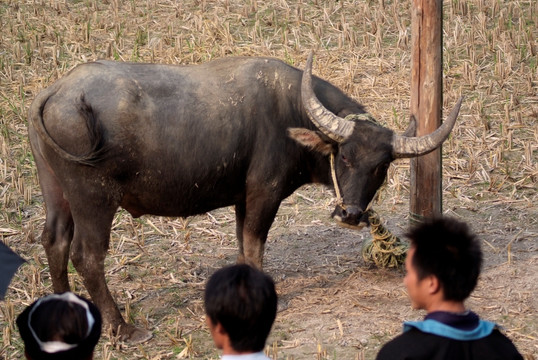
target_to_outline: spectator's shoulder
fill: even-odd
[[[438,336],[431,334],[425,333],[416,328],[411,328],[388,342],[382,347],[375,360],[393,360],[415,358],[422,358],[422,356],[431,352],[431,348],[435,348],[439,340]]]

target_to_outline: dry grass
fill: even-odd
[[[402,131],[407,124],[410,72],[410,1],[394,0],[288,1],[186,0],[2,0],[0,10],[0,238],[29,261],[15,278],[6,301],[0,304],[0,359],[22,359],[22,346],[13,321],[22,308],[38,296],[52,291],[44,251],[37,241],[44,221],[41,196],[26,131],[26,110],[35,95],[75,65],[100,58],[182,64],[197,63],[228,55],[273,56],[302,67],[310,49],[318,49],[314,71],[365,104],[371,113],[385,125]],[[538,214],[536,205],[538,173],[538,2],[530,0],[445,0],[444,45],[444,106],[449,109],[461,94],[467,96],[456,127],[444,147],[443,168],[445,213],[470,220],[483,238],[489,261],[484,281],[471,303],[491,318],[502,322],[522,352],[538,357],[536,289]],[[283,204],[270,235],[267,252],[267,269],[276,277],[282,298],[287,299],[288,309],[280,313],[268,351],[276,358],[356,359],[371,358],[380,344],[398,331],[401,320],[413,314],[408,309],[400,311],[394,303],[406,301],[396,273],[368,271],[360,261],[347,251],[334,254],[339,244],[327,242],[328,237],[349,241],[349,247],[360,245],[360,236],[334,229],[328,218],[333,201],[331,192],[315,187],[302,188]],[[128,318],[155,331],[155,340],[130,349],[107,334],[99,345],[96,359],[119,359],[218,358],[204,325],[200,293],[207,275],[222,264],[232,262],[235,255],[233,211],[224,209],[186,220],[147,217],[136,220],[121,212],[115,221],[107,267],[110,286]],[[393,164],[379,207],[395,228],[405,227],[409,172],[406,161]],[[71,278],[74,290],[85,293],[79,278],[71,267]],[[323,323],[313,331],[302,323],[314,317]]]

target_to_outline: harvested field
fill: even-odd
[[[34,96],[79,63],[105,58],[122,61],[194,64],[225,56],[272,56],[302,68],[310,49],[317,49],[313,73],[330,81],[361,102],[383,125],[403,132],[408,122],[410,74],[410,1],[394,0],[261,1],[255,0],[1,0],[0,9],[0,239],[29,261],[15,276],[5,300],[0,303],[0,359],[23,359],[23,347],[13,320],[34,298],[52,292],[46,256],[39,240],[45,217],[36,171],[27,139],[26,112]],[[538,47],[538,1],[529,0],[453,0],[444,2],[444,108],[449,110],[461,94],[466,98],[452,134],[443,147],[443,187],[444,213],[468,221],[481,238],[486,259],[483,275],[467,305],[485,318],[498,322],[528,360],[538,358]],[[264,268],[275,278],[282,305],[266,351],[276,359],[373,359],[382,344],[400,332],[402,320],[421,318],[424,314],[410,309],[399,270],[380,270],[362,261],[361,245],[370,235],[367,230],[354,231],[337,227],[329,217],[336,201],[331,189],[305,185],[283,203],[268,238]],[[207,277],[220,266],[234,262],[237,251],[233,209],[226,208],[188,219],[148,217],[134,219],[120,210],[114,223],[107,265],[108,283],[127,319],[154,332],[153,340],[130,348],[106,332],[98,346],[95,359],[218,359],[204,322],[202,291]],[[394,162],[375,208],[391,231],[402,234],[408,228],[409,161],[401,160]],[[72,265],[69,276],[74,292],[87,294]]]

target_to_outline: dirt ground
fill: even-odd
[[[0,303],[0,360],[23,359],[23,346],[13,321],[27,304],[52,291],[47,262],[39,239],[45,217],[34,161],[27,141],[26,110],[37,93],[78,64],[102,58],[119,61],[195,64],[226,56],[272,56],[302,68],[309,50],[317,50],[313,73],[328,80],[365,105],[369,112],[383,125],[400,132],[406,128],[409,111],[411,60],[411,2],[396,0],[280,0],[272,1],[250,0],[0,0],[0,232],[0,238],[27,260],[14,278],[5,300]],[[484,318],[498,322],[527,359],[538,359],[538,50],[537,1],[460,0],[444,1],[443,54],[443,109],[449,110],[461,94],[466,97],[451,137],[443,145],[443,214],[467,221],[480,236],[486,262],[477,288],[466,305]],[[401,321],[421,318],[425,314],[411,309],[402,283],[402,269],[379,269],[362,259],[361,247],[371,237],[368,229],[357,231],[338,227],[330,217],[336,201],[331,189],[306,185],[283,202],[268,237],[264,268],[275,279],[280,298],[279,311],[266,351],[275,359],[373,359],[382,344],[401,332]],[[106,266],[109,287],[127,319],[154,332],[153,340],[137,346],[122,345],[106,330],[97,348],[95,359],[218,359],[205,323],[202,300],[203,287],[209,275],[223,265],[234,263],[237,252],[233,209],[225,208],[187,219],[146,217],[134,219],[120,209],[114,223]],[[409,224],[409,163],[403,159],[392,164],[378,203],[374,205],[386,226],[398,236],[405,232]],[[69,271],[73,292],[87,294],[72,264]]]

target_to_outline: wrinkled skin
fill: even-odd
[[[278,60],[265,58],[226,58],[201,65],[183,66],[120,63],[104,61],[80,65],[37,96],[29,110],[29,135],[46,207],[46,222],[41,238],[48,257],[54,292],[69,291],[67,264],[70,257],[93,300],[101,310],[105,324],[133,343],[146,341],[152,334],[125,322],[106,284],[104,265],[114,215],[120,206],[136,217],[146,214],[186,217],[230,205],[235,205],[237,235],[239,246],[238,260],[261,268],[266,237],[281,202],[304,183],[319,183],[332,186],[328,154],[334,153],[336,171],[346,210],[337,214],[338,220],[355,226],[359,221],[368,204],[385,178],[389,163],[393,160],[391,145],[393,132],[369,121],[357,121],[353,135],[340,144],[321,133],[309,119],[301,103],[301,71]],[[327,109],[340,117],[364,112],[364,108],[327,82],[313,77],[313,91]]]

